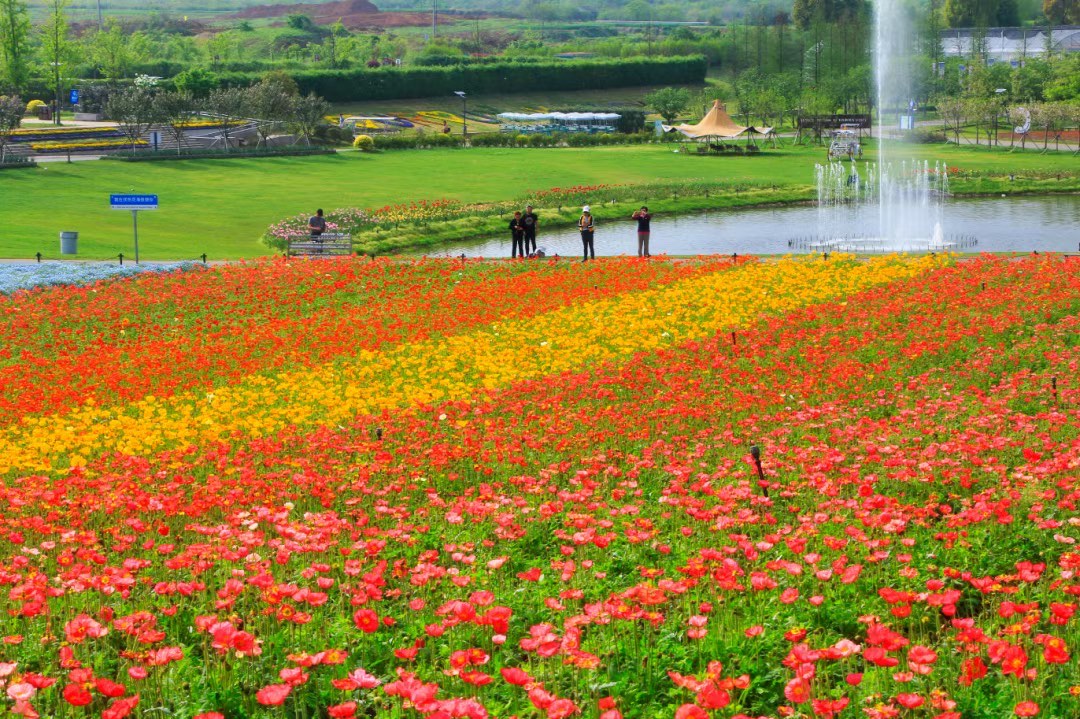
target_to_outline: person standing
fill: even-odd
[[[583,263],[589,259],[595,259],[594,238],[594,221],[591,212],[590,206],[586,205],[582,208],[582,214],[578,222],[579,229],[583,244]]]
[[[638,257],[650,257],[649,249],[650,227],[651,215],[646,206],[642,206],[639,210],[633,213],[632,218],[637,221],[638,253]]]
[[[524,227],[524,245],[527,255],[535,252],[537,248],[536,233],[538,225],[538,218],[531,205],[527,205],[522,220]]]
[[[516,258],[520,255],[523,258],[528,256],[525,246],[525,231],[521,211],[515,211],[513,217],[509,223],[512,239],[512,258]]]

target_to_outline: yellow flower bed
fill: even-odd
[[[34,143],[30,146],[34,151],[43,152],[58,150],[112,149],[123,148],[131,148],[132,142],[127,139],[112,139],[108,140],[65,141]],[[144,140],[139,140],[133,143],[137,146],[146,146],[149,144]]]
[[[538,317],[503,322],[465,334],[395,347],[383,352],[361,352],[350,360],[303,371],[250,376],[236,385],[164,399],[151,397],[120,407],[87,406],[67,414],[28,419],[0,434],[0,472],[54,470],[85,463],[87,459],[112,450],[141,456],[166,448],[211,442],[238,431],[251,436],[265,436],[287,425],[336,424],[387,408],[466,397],[480,388],[501,388],[518,381],[586,368],[709,335],[727,327],[745,325],[763,313],[777,313],[913,276],[951,261],[945,257],[881,258],[866,262],[835,256],[828,261],[809,259],[750,264],[686,280],[663,288],[570,306]]]
[[[229,127],[235,127],[245,124],[245,121],[239,120],[230,120],[224,123],[218,120],[191,120],[173,124],[173,127],[189,129],[212,128],[222,127],[223,124]]]
[[[115,126],[87,127],[77,126],[75,127],[40,127],[42,128],[31,127],[21,128],[14,131],[12,135],[16,137],[28,135],[44,135],[61,137],[74,134],[84,135],[91,134],[105,134],[114,133],[119,129]]]
[[[416,114],[416,117],[421,118],[430,122],[440,122],[445,121],[451,123],[461,124],[463,121],[462,117],[450,112],[440,111],[421,111]]]

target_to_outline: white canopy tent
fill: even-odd
[[[620,119],[621,115],[616,113],[580,112],[573,112],[565,113],[561,112],[539,113],[518,113],[508,112],[498,114],[497,117],[503,120],[518,122],[537,122],[554,120],[564,122],[581,122],[598,121],[611,122]]]
[[[503,124],[503,131],[524,133],[564,131],[569,132],[605,132],[614,131],[616,122],[621,118],[621,114],[602,112],[567,112],[523,113],[505,112],[496,116]]]

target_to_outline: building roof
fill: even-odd
[[[942,49],[946,57],[961,57],[971,55],[973,38],[981,36],[984,40],[987,54],[992,58],[1009,59],[1045,54],[1047,39],[1047,28],[1043,27],[1019,28],[1015,27],[999,27],[980,30],[969,28],[950,29],[941,32]],[[1050,39],[1053,52],[1080,52],[1080,26],[1056,26],[1051,29]]]

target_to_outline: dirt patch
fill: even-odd
[[[301,14],[309,16],[318,24],[330,24],[340,20],[348,29],[424,26],[430,23],[430,14],[425,12],[382,12],[368,0],[342,0],[338,2],[324,3],[275,4],[247,8],[228,17],[242,19],[271,18],[283,18],[293,14]]]
[[[1073,129],[1073,130],[1062,131],[1058,139],[1062,142],[1075,143],[1080,139],[1080,130]],[[1027,135],[1027,143],[1035,142],[1042,143],[1046,134],[1046,132],[1032,129]],[[1001,133],[1019,143],[1021,135],[1013,133]],[[1049,141],[1053,143],[1057,134],[1052,131],[1049,135]]]

